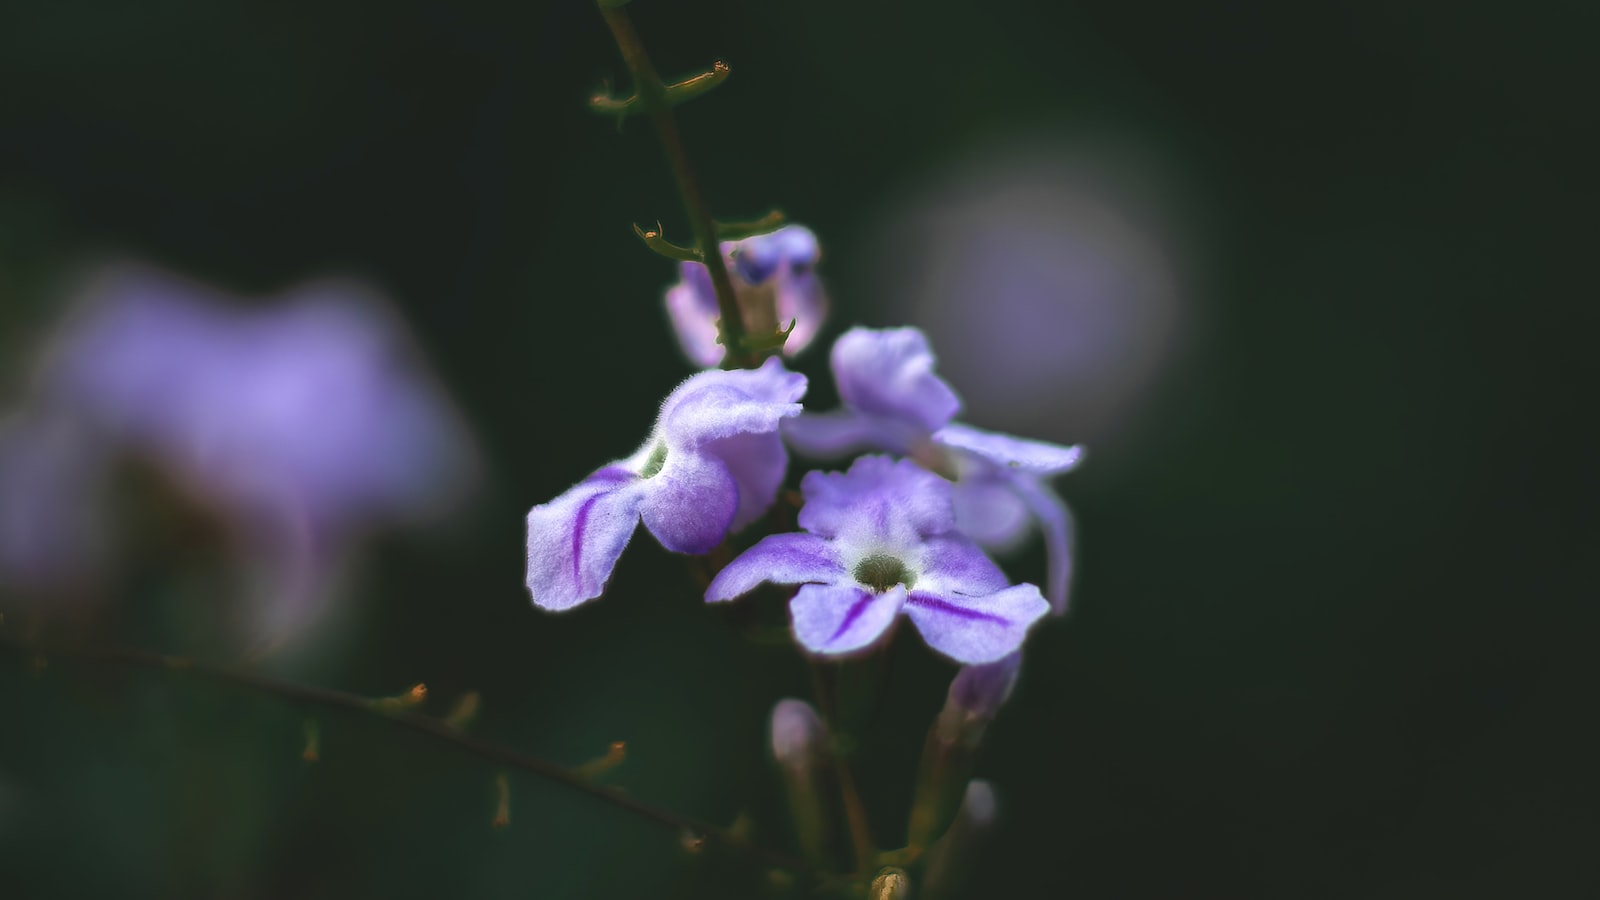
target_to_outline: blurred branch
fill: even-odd
[[[111,665],[158,671],[224,683],[276,696],[300,704],[372,716],[392,722],[399,727],[422,734],[480,758],[563,785],[645,819],[750,856],[793,874],[812,876],[818,874],[808,863],[751,843],[728,830],[639,801],[618,788],[595,783],[584,773],[460,732],[447,721],[355,694],[283,681],[241,669],[129,648],[109,647],[98,648],[40,643],[0,634],[0,647],[37,665],[42,658],[63,657],[98,665]]]

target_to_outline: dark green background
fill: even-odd
[[[1083,569],[1072,619],[1037,632],[1020,692],[995,727],[981,770],[997,783],[1004,823],[982,862],[980,896],[1353,898],[1594,896],[1598,795],[1582,778],[1593,765],[1595,593],[1580,584],[1596,534],[1592,395],[1580,379],[1594,334],[1594,14],[1583,4],[637,2],[633,13],[663,72],[686,72],[723,57],[735,75],[679,117],[714,207],[732,217],[780,206],[822,235],[839,330],[856,320],[885,325],[868,291],[864,211],[984,136],[1041,124],[1138,136],[1184,186],[1194,245],[1184,287],[1205,324],[1129,431],[1063,484],[1082,526]],[[625,739],[632,755],[614,778],[639,796],[705,819],[730,822],[743,805],[765,816],[762,839],[782,843],[761,720],[773,699],[807,690],[791,654],[746,645],[700,603],[677,561],[643,539],[626,557],[604,602],[558,619],[531,610],[520,584],[522,513],[639,441],[661,396],[685,373],[656,305],[670,271],[630,235],[632,220],[686,230],[652,136],[588,116],[582,99],[621,66],[600,19],[586,3],[118,3],[62,0],[0,6],[0,373],[14,398],[29,337],[49,326],[52,280],[86,254],[129,251],[247,292],[267,293],[328,270],[367,275],[398,300],[484,444],[491,475],[478,507],[442,544],[400,538],[378,547],[336,642],[301,678],[374,695],[426,680],[439,700],[476,688],[486,697],[478,734],[572,762]],[[491,830],[493,768],[379,724],[325,717],[321,765],[299,763],[300,713],[277,701],[155,676],[91,672],[59,660],[37,679],[9,659],[0,670],[0,876],[4,897],[719,896],[743,890],[716,858],[685,862],[672,835],[557,788],[515,777],[513,827]],[[905,639],[863,777],[887,844],[918,742],[951,670]]]

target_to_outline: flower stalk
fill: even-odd
[[[760,363],[762,355],[747,348],[747,333],[736,299],[732,282],[718,248],[718,231],[702,193],[672,112],[673,101],[666,85],[658,75],[630,18],[622,6],[601,0],[597,5],[610,30],[634,82],[635,96],[654,125],[671,169],[702,260],[707,267],[716,297],[720,315],[719,339],[726,349],[723,368],[750,368]],[[716,84],[726,77],[729,68],[724,63],[713,70]]]

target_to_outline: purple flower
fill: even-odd
[[[78,468],[81,485],[94,484],[116,453],[136,455],[212,510],[242,538],[245,563],[264,572],[263,630],[279,637],[314,613],[355,537],[374,526],[416,522],[446,511],[469,488],[477,469],[476,452],[447,399],[419,364],[402,324],[368,288],[342,281],[307,285],[272,303],[246,305],[211,288],[153,268],[126,263],[99,271],[41,361],[31,402],[46,422],[70,422],[80,457],[91,446],[95,463]],[[60,490],[62,503],[85,492],[75,485]]]
[[[955,530],[950,483],[907,460],[896,461],[884,456],[863,456],[845,473],[808,472],[801,485],[805,500],[798,522],[806,532],[767,536],[723,569],[707,588],[707,601],[731,601],[765,582],[802,585],[789,604],[794,630],[801,644],[818,654],[839,654],[861,649],[875,643],[903,611],[933,649],[966,664],[993,662],[1018,649],[1029,627],[1050,608],[1034,584],[1010,585],[1005,575],[972,541]]]
[[[600,596],[616,562],[640,520],[664,547],[675,552],[698,554],[710,551],[730,532],[758,519],[773,503],[787,467],[787,455],[778,432],[779,420],[799,413],[806,377],[787,371],[779,360],[771,357],[758,370],[706,371],[687,379],[665,399],[651,437],[632,456],[606,465],[556,499],[533,508],[527,516],[527,584],[535,605],[559,611]]]
[[[100,491],[107,466],[101,449],[64,418],[21,415],[0,423],[0,581],[22,591],[47,590],[86,577],[103,556],[102,519],[93,501]]]
[[[246,307],[209,289],[154,270],[126,267],[108,271],[98,282],[46,366],[42,388],[46,404],[77,414],[111,439],[154,460],[199,491],[241,510],[270,510],[288,506],[320,526],[342,528],[359,522],[424,519],[454,500],[475,469],[475,453],[447,401],[416,364],[403,327],[372,292],[351,283],[308,284],[270,306]]]
[[[814,233],[800,225],[789,225],[776,231],[721,245],[745,324],[753,330],[786,328],[791,320],[796,323],[783,348],[786,355],[798,354],[813,339],[827,313],[828,300],[813,269],[821,253]],[[685,352],[696,365],[710,367],[719,364],[725,349],[717,342],[719,311],[707,268],[701,262],[680,263],[680,279],[666,294],[666,308]]]
[[[935,360],[923,333],[914,328],[876,330],[857,327],[837,338],[830,361],[844,408],[830,413],[807,414],[784,424],[783,437],[800,453],[819,458],[837,458],[865,450],[879,450],[908,455],[955,480],[953,500],[958,528],[978,543],[1000,552],[1014,547],[1036,522],[1044,537],[1048,568],[1045,592],[1058,615],[1065,610],[1071,571],[1072,523],[1065,504],[1049,485],[1049,479],[1076,468],[1084,450],[990,432],[952,422],[962,404],[952,389],[933,372]]]

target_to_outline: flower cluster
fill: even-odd
[[[933,372],[935,360],[924,335],[915,328],[876,330],[857,327],[836,340],[830,361],[844,409],[801,417],[784,427],[785,440],[799,453],[818,458],[835,458],[868,449],[908,455],[955,480],[952,495],[959,529],[983,546],[1002,551],[1016,546],[1035,523],[1044,535],[1048,566],[1046,594],[1057,614],[1065,612],[1071,569],[1071,518],[1064,503],[1049,485],[1049,479],[1074,469],[1084,456],[1081,446],[1061,446],[978,429],[952,421],[962,406],[954,390]]]
[[[789,603],[794,638],[808,651],[823,655],[854,653],[879,643],[903,613],[931,648],[963,664],[978,665],[1013,659],[1030,627],[1052,609],[1064,611],[1071,565],[1071,518],[1048,481],[1078,465],[1083,451],[976,429],[954,421],[962,406],[954,390],[937,376],[927,339],[914,328],[875,330],[855,327],[835,341],[830,362],[844,408],[828,413],[801,412],[807,380],[771,357],[756,371],[703,371],[667,396],[652,434],[633,455],[602,467],[561,496],[532,509],[527,518],[527,586],[536,605],[556,611],[599,597],[639,521],[667,550],[702,555],[761,518],[776,498],[789,461],[784,445],[812,458],[840,458],[862,453],[845,472],[809,471],[800,482],[799,532],[766,535],[723,568],[705,591],[708,602],[732,601],[764,583],[797,587]],[[824,304],[812,265],[819,255],[812,232],[795,226],[724,246],[742,307],[761,306],[797,320],[787,349],[798,350],[817,330]],[[666,304],[688,356],[705,367],[718,362],[716,306],[703,265],[684,263],[681,283],[668,290]],[[1044,535],[1048,562],[1047,589],[1011,581],[984,551],[1013,548],[1036,526]]]

